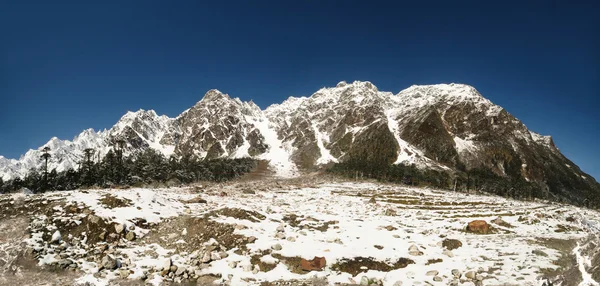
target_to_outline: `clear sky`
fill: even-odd
[[[599,1],[405,1],[301,1],[78,1],[0,1],[0,155],[16,159],[30,148],[38,148],[53,136],[70,140],[85,128],[108,129],[128,110],[153,109],[160,114],[175,116],[201,99],[207,89],[216,88],[242,100],[253,100],[263,108],[292,96],[308,96],[323,86],[334,86],[338,81],[369,80],[381,90],[397,92],[413,84],[462,83],[473,85],[486,97],[502,106],[536,132],[553,136],[558,147],[585,171],[600,179],[600,130],[599,126],[600,32]]]

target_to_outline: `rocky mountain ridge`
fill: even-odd
[[[86,130],[71,141],[53,138],[45,145],[51,148],[52,156],[49,165],[59,171],[78,167],[84,148],[96,149],[96,160],[103,157],[119,137],[126,141],[125,154],[131,154],[149,148],[156,149],[166,156],[193,156],[199,158],[228,158],[251,157],[270,161],[273,168],[280,176],[295,176],[302,170],[312,170],[333,163],[354,159],[385,162],[391,164],[414,164],[420,168],[431,168],[451,172],[474,168],[486,168],[501,176],[520,177],[550,190],[553,194],[578,200],[600,190],[596,181],[561,154],[549,136],[542,136],[529,130],[525,125],[505,110],[482,96],[475,88],[462,84],[445,84],[412,86],[396,94],[380,91],[370,82],[356,81],[352,83],[341,82],[331,88],[322,88],[309,97],[293,97],[262,110],[252,102],[245,102],[216,90],[211,90],[195,105],[175,118],[157,115],[153,110],[128,112],[110,129],[97,132],[91,129]],[[31,168],[41,168],[40,150],[30,150],[17,161],[0,157],[0,174],[4,180],[25,176]],[[576,195],[582,189],[586,195]]]

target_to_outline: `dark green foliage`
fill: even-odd
[[[44,170],[38,170],[32,169],[24,179],[17,178],[4,182],[0,179],[0,193],[14,192],[26,187],[33,191],[52,190],[71,190],[81,188],[95,187],[142,186],[150,184],[183,184],[201,181],[226,181],[239,177],[255,168],[257,162],[251,158],[233,159],[197,160],[186,157],[179,159],[173,157],[169,159],[152,149],[148,149],[143,152],[124,158],[120,158],[118,152],[109,151],[100,162],[94,162],[91,155],[93,150],[86,151],[86,157],[79,170],[70,170],[59,172],[55,169],[48,173],[47,186],[43,176]]]
[[[345,162],[333,165],[328,171],[337,174],[352,178],[371,178],[383,181],[419,186],[429,186],[442,189],[461,191],[473,191],[489,193],[511,198],[523,200],[530,200],[534,198],[547,199],[556,201],[566,200],[563,196],[558,196],[551,190],[557,186],[565,186],[565,180],[556,179],[556,182],[549,182],[554,187],[544,188],[533,182],[528,182],[520,176],[499,176],[488,168],[478,168],[452,173],[428,169],[421,170],[412,165],[396,165],[374,164],[369,161],[349,160]],[[593,208],[600,207],[600,199],[590,198],[580,203],[574,199],[565,201]],[[513,160],[514,164],[510,163],[506,165],[507,171],[516,172],[513,165],[521,164],[520,160]]]

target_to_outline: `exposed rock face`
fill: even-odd
[[[255,157],[265,152],[267,148],[263,138],[253,122],[259,119],[262,113],[259,107],[253,103],[242,102],[238,99],[233,99],[217,90],[209,90],[202,100],[177,118],[177,122],[181,131],[180,141],[175,150],[176,154],[187,156],[195,156],[201,158],[238,157],[250,156],[251,152]]]
[[[299,169],[309,170],[348,160],[401,164],[414,164],[418,167],[450,171],[486,168],[500,176],[523,179],[537,184],[548,191],[548,197],[580,203],[600,193],[600,185],[561,154],[550,137],[531,132],[525,125],[506,111],[483,97],[471,86],[459,84],[442,84],[410,87],[396,94],[379,91],[371,82],[357,82],[350,83],[341,82],[334,88],[322,88],[309,97],[291,98],[262,110],[252,102],[245,102],[216,90],[209,90],[198,103],[175,118],[159,116],[152,110],[126,113],[111,129],[102,131],[86,130],[70,141],[53,138],[45,145],[51,148],[50,168],[59,171],[78,167],[84,148],[95,148],[95,161],[104,156],[117,137],[125,139],[125,155],[152,148],[167,156],[207,158],[227,158],[252,157],[270,161],[271,168],[283,176],[294,176]],[[5,180],[26,174],[30,168],[41,168],[40,151],[31,150],[17,160],[0,157],[0,174]]]

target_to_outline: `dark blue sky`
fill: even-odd
[[[335,85],[338,81],[370,80],[382,90],[397,92],[413,84],[462,83],[473,85],[486,97],[507,109],[534,131],[553,136],[558,147],[585,171],[600,179],[599,117],[600,29],[598,1],[409,1],[260,1],[0,1],[0,154],[14,158],[31,148],[38,148],[54,135],[68,140],[86,128],[110,128],[127,110],[154,109],[160,114],[175,116],[198,101],[208,89],[216,88],[242,100],[253,100],[263,108],[291,96],[309,95],[321,87]]]

